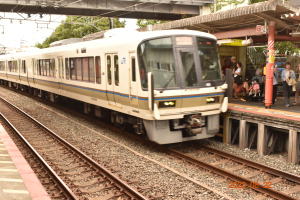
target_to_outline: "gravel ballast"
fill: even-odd
[[[114,131],[109,130],[87,120],[52,107],[42,103],[3,88],[0,88],[0,95],[10,101],[38,120],[52,130],[63,137],[73,141],[73,143],[81,147],[83,151],[96,159],[101,164],[106,165],[113,163],[112,168],[119,168],[122,170],[116,174],[129,173],[128,179],[138,178],[139,182],[133,185],[134,187],[150,186],[150,188],[145,190],[146,195],[151,195],[161,193],[165,199],[221,199],[222,197],[178,175],[156,163],[152,162],[151,159],[160,163],[212,188],[229,196],[234,199],[252,199],[258,194],[249,189],[242,190],[238,189],[228,189],[228,181],[222,182],[218,182],[222,177],[205,171],[175,158],[150,147],[144,145]],[[244,150],[209,139],[206,139],[199,142],[241,156],[250,160],[256,161],[291,173],[300,174],[300,167],[274,159],[269,156],[260,156],[253,150]],[[185,148],[183,143],[180,148]],[[134,151],[142,155],[142,156],[137,155]],[[124,145],[120,147],[119,143]]]

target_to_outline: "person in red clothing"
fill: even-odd
[[[229,65],[227,63],[227,59],[226,61],[225,59],[224,64],[222,67],[222,72],[224,75],[225,77],[226,75],[226,69],[229,69]]]

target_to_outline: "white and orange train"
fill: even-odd
[[[209,34],[200,32],[184,30],[153,31],[147,32],[127,31],[123,29],[116,29],[105,32],[102,39],[57,46],[28,53],[19,53],[0,56],[0,82],[41,97],[47,96],[51,101],[56,101],[62,96],[78,100],[84,103],[84,110],[86,114],[92,112],[99,117],[110,117],[113,123],[120,126],[132,125],[137,134],[145,134],[151,140],[161,144],[174,143],[211,137],[219,131],[219,113],[227,111],[228,101],[225,93],[227,86],[222,79],[219,58],[216,46],[216,38]]]

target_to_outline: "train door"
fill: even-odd
[[[193,96],[193,95],[198,93],[199,83],[199,79],[201,71],[199,58],[197,57],[197,53],[196,49],[192,48],[176,48],[176,52],[178,60],[179,72],[180,76],[181,84],[186,89],[183,95],[186,96],[190,96],[190,98],[183,98],[182,100],[182,104],[181,106],[183,112],[185,108],[186,108],[199,105],[199,103],[196,98],[191,97]],[[195,90],[192,89],[195,88]]]
[[[106,66],[106,74],[107,78],[106,87],[106,92],[107,100],[109,104],[115,106],[116,104],[114,93],[114,84],[115,86],[114,79],[114,58],[113,60],[114,54],[106,54],[105,64]]]
[[[132,107],[134,107],[138,108],[138,89],[136,81],[136,71],[137,73],[136,64],[136,58],[135,53],[130,53],[129,56],[130,60],[129,61],[130,68],[129,66],[129,75],[130,79],[129,84],[130,82],[129,89],[129,93],[130,103]]]

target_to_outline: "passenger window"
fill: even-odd
[[[61,68],[60,69],[61,78],[64,78],[64,71],[63,58],[61,58],[60,61]]]
[[[135,61],[135,57],[131,57],[131,64],[132,78],[132,82],[136,82],[136,72]]]
[[[111,58],[109,54],[107,57],[107,73],[108,71],[107,75],[108,85],[111,85],[112,80],[111,71]]]
[[[70,71],[71,69],[70,79],[75,80],[76,80],[76,76],[75,65],[74,61],[75,63],[75,59],[73,58],[71,58],[69,59],[70,63]]]
[[[114,65],[115,65],[114,69],[115,73],[114,72],[115,78],[115,85],[118,86],[119,86],[119,64],[118,55],[115,55],[114,58]]]
[[[43,71],[44,71],[43,75],[46,76],[47,76],[47,67],[46,60],[43,60]],[[48,67],[49,69],[49,66]]]
[[[58,66],[59,74],[59,78],[61,78],[61,62],[59,57],[58,60]]]
[[[68,80],[70,75],[69,65],[68,58],[65,58],[65,65],[66,77],[67,81]]]
[[[82,70],[83,81],[89,81],[89,71],[88,66],[89,68],[88,63],[88,58],[82,58],[82,68],[83,72]]]
[[[81,80],[82,82],[82,62],[81,64],[82,60],[83,59],[79,58],[74,59],[76,60],[75,65],[76,70],[77,80]]]
[[[94,62],[94,57],[89,57],[89,63],[88,61],[89,65],[88,69],[89,67],[89,81],[94,83],[95,81],[95,77]]]
[[[50,59],[50,76],[55,78],[56,76],[56,70],[55,63],[55,59]]]
[[[101,84],[101,60],[100,56],[97,56],[96,59],[96,83]]]
[[[22,60],[22,68],[21,72],[25,74],[26,72],[26,61],[24,60]]]
[[[0,71],[5,71],[5,61],[0,61]]]

